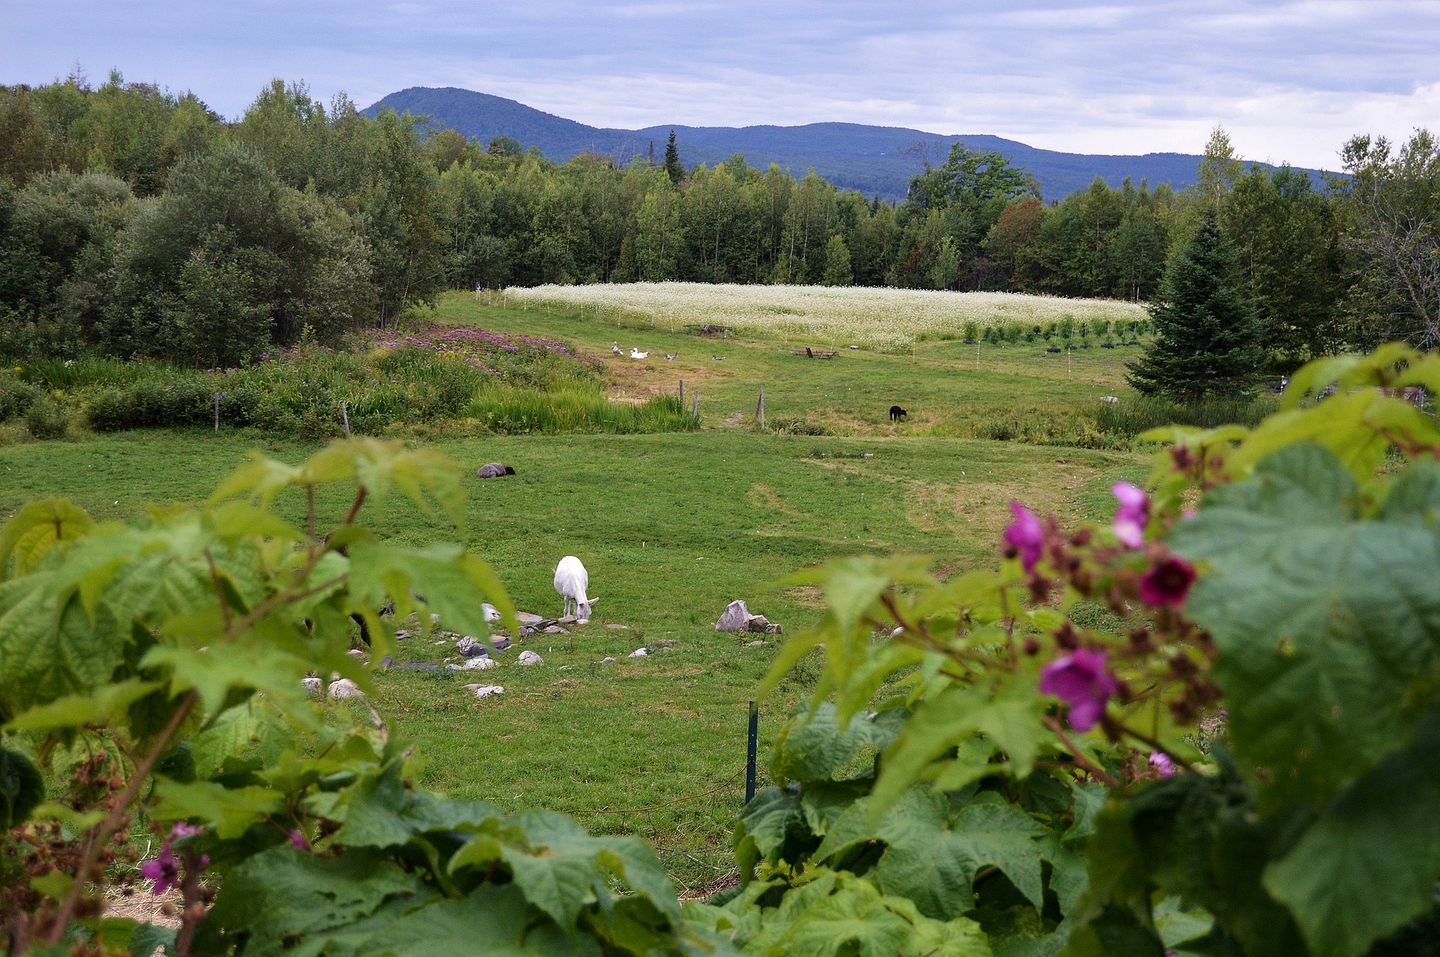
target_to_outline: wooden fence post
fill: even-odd
[[[218,433],[220,421],[220,393],[215,393],[213,398],[214,406],[214,431]]]
[[[760,389],[757,404],[756,420],[761,430],[765,429],[764,391],[762,386]]]
[[[692,416],[698,420],[698,407],[699,393],[698,388],[694,390],[692,390],[693,404]]]
[[[348,413],[346,403],[343,399],[340,405],[342,416],[342,423],[347,437],[352,435],[351,427],[348,418]]]
[[[684,380],[680,377],[679,384],[679,399],[682,409],[685,398]]]

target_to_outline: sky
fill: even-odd
[[[79,69],[98,85],[115,68],[127,79],[194,93],[220,114],[236,119],[271,78],[304,81],[317,100],[344,91],[363,108],[390,92],[412,86],[453,86],[499,95],[594,126],[626,128],[672,124],[729,126],[837,121],[908,127],[944,134],[995,134],[1044,148],[1087,153],[1201,152],[1212,129],[1222,126],[1242,158],[1334,170],[1344,141],[1361,132],[1405,140],[1415,127],[1440,128],[1440,0],[1178,0],[935,2],[595,0],[406,0],[399,2],[272,0],[5,0],[6,28],[0,35],[0,83],[46,83]]]

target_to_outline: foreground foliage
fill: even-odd
[[[634,838],[592,838],[564,816],[540,813],[506,816],[481,803],[450,801],[413,789],[414,757],[368,709],[316,708],[300,679],[311,671],[370,687],[365,669],[348,655],[352,615],[364,619],[376,657],[393,650],[394,624],[374,611],[390,597],[402,615],[420,605],[456,629],[486,635],[482,600],[490,600],[513,629],[513,609],[489,566],[454,545],[406,548],[384,543],[355,522],[364,506],[396,493],[458,519],[462,496],[458,469],[439,456],[364,439],[333,445],[296,468],[258,457],[230,477],[201,509],[158,509],[144,525],[100,524],[62,499],[28,504],[0,532],[0,781],[7,864],[0,883],[10,953],[77,947],[96,954],[116,945],[144,953],[162,940],[177,953],[440,953],[472,948],[519,953],[675,953],[711,949],[683,926],[673,888],[648,848]],[[141,868],[157,890],[176,885],[185,897],[179,934],[103,914],[98,900],[129,827],[150,827],[165,838],[159,855]],[[317,490],[334,484],[355,489],[348,511],[324,524],[314,504]],[[280,494],[303,494],[309,504],[306,528],[294,527],[270,509]]]

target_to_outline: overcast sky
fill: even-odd
[[[1307,0],[1283,2],[1124,0],[1100,4],[1056,0],[837,2],[502,0],[498,2],[305,0],[137,0],[6,0],[0,43],[0,83],[43,83],[67,75],[77,63],[98,84],[114,66],[127,78],[194,93],[225,117],[237,117],[271,77],[305,81],[320,100],[343,90],[362,106],[409,86],[455,86],[491,93],[597,126],[797,124],[838,121],[904,126],[942,133],[993,133],[1045,148],[1094,153],[1200,152],[1212,127],[1223,125],[1243,158],[1335,169],[1342,142],[1359,131],[1405,139],[1414,127],[1440,128],[1440,0]]]

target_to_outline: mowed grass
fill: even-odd
[[[823,601],[813,590],[776,584],[786,574],[828,559],[865,552],[929,554],[944,575],[995,559],[1011,498],[1071,521],[1108,515],[1110,483],[1143,478],[1147,461],[1138,454],[952,438],[943,423],[1040,400],[1080,403],[1121,381],[1121,358],[1108,351],[1076,354],[1067,379],[1061,364],[1012,347],[982,347],[978,373],[972,352],[941,343],[914,358],[861,351],[827,361],[798,359],[770,342],[726,341],[724,361],[710,365],[688,356],[711,342],[677,334],[675,363],[613,360],[612,392],[625,399],[659,388],[688,360],[701,390],[702,431],[653,435],[476,436],[433,440],[467,472],[492,459],[510,463],[520,474],[501,480],[469,480],[471,494],[463,533],[394,499],[369,516],[382,534],[415,544],[459,538],[494,565],[520,608],[553,617],[561,608],[551,584],[555,562],[567,553],[584,559],[598,603],[594,621],[572,634],[534,638],[501,655],[501,668],[455,676],[406,669],[377,674],[374,703],[395,732],[418,743],[426,785],[455,796],[486,799],[506,809],[541,807],[572,812],[592,830],[638,834],[652,844],[681,887],[696,890],[734,873],[730,831],[743,797],[746,709],[779,644],[712,630],[727,602],[740,597],[792,633],[818,621]],[[135,517],[152,501],[199,502],[251,447],[296,462],[318,446],[249,433],[153,431],[0,448],[0,516],[42,495],[69,496],[100,517]],[[470,296],[443,298],[438,315],[505,331],[561,335],[588,351],[607,353],[616,327],[554,313],[478,307]],[[842,436],[783,435],[723,425],[731,410],[751,411],[763,383],[769,416],[804,415],[847,424]],[[780,721],[808,696],[813,671],[803,670],[761,704],[761,763]],[[401,642],[400,660],[444,661],[450,650],[417,637]],[[477,702],[462,687],[475,681],[504,685],[503,697]],[[522,646],[538,651],[546,663],[531,669],[512,664]],[[892,429],[884,413],[897,400],[915,419]],[[322,498],[321,507],[337,518],[347,503],[337,494]],[[298,519],[303,505],[297,494],[280,505]],[[651,650],[649,658],[626,658],[637,646]]]

